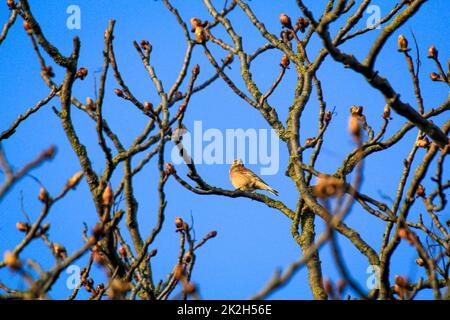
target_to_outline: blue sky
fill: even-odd
[[[290,235],[291,222],[283,214],[247,199],[196,196],[171,180],[167,184],[167,208],[164,228],[152,247],[159,249],[153,265],[155,278],[165,278],[176,262],[179,242],[173,222],[178,215],[189,222],[192,214],[197,239],[212,230],[218,230],[218,236],[199,250],[193,279],[205,299],[244,299],[263,288],[276,269],[286,267],[299,257],[300,250]],[[74,95],[83,102],[87,96],[94,96],[94,73],[102,68],[103,34],[110,19],[116,19],[114,46],[118,64],[125,81],[139,99],[158,103],[158,96],[132,44],[133,40],[148,39],[153,46],[151,61],[165,88],[170,88],[177,76],[184,57],[186,46],[181,28],[161,1],[31,1],[30,5],[46,36],[65,54],[70,53],[73,35],[79,36],[82,44],[79,65],[89,69],[89,78],[74,85]],[[433,44],[437,46],[444,63],[448,54],[450,3],[446,0],[436,0],[425,3],[419,13],[391,37],[378,58],[376,69],[388,79],[404,100],[416,106],[412,84],[403,55],[397,52],[397,37],[401,32],[411,40],[411,30],[417,39],[422,61],[420,79],[426,110],[438,106],[447,97],[448,91],[444,84],[430,82],[428,74],[436,69],[426,57],[427,48]],[[322,83],[328,108],[335,108],[336,113],[327,133],[322,153],[316,167],[326,173],[334,172],[354,146],[346,130],[350,105],[363,105],[368,122],[376,131],[381,127],[384,101],[381,95],[369,87],[362,77],[327,58],[318,76]],[[52,194],[56,194],[71,175],[80,169],[76,156],[70,148],[59,121],[50,107],[60,107],[56,99],[20,127],[15,135],[3,144],[11,163],[18,169],[52,143],[59,149],[55,160],[32,172]],[[18,115],[50,93],[39,74],[40,66],[20,20],[11,30],[7,39],[0,47],[0,91],[2,110],[0,130],[6,129]],[[268,125],[254,109],[234,95],[222,80],[218,80],[201,93],[193,97],[184,121],[187,128],[192,128],[194,121],[202,120],[203,129],[214,128],[221,130],[240,128],[268,129]],[[70,254],[82,245],[83,221],[92,227],[97,218],[84,180],[81,185],[60,203],[55,205],[47,220],[51,222],[50,239],[66,246]],[[382,201],[382,195],[393,196],[403,168],[402,160],[407,156],[417,134],[415,129],[410,131],[403,142],[385,153],[372,155],[365,163],[362,191]],[[32,178],[24,178],[0,203],[0,252],[10,249],[24,236],[15,229],[15,222],[24,219],[21,204],[33,221],[39,216],[40,204],[36,199],[40,187]],[[112,90],[118,86],[110,73],[104,105],[104,116],[126,146],[143,130],[146,120],[131,104],[118,98]],[[139,205],[138,217],[143,235],[148,235],[156,222],[158,200],[156,190],[158,175],[156,164],[154,160],[133,180]],[[294,1],[273,2],[266,0],[249,1],[255,13],[273,34],[282,31],[278,19],[279,13],[287,13],[295,20],[301,14]],[[385,225],[356,205],[345,221],[378,251]],[[104,170],[104,160],[96,138],[95,127],[88,117],[73,108],[73,120],[81,140],[87,147],[97,172]],[[280,199],[294,209],[297,195],[294,184],[284,174],[288,158],[285,146],[280,142],[280,170],[277,175],[267,176],[263,179],[280,192]],[[280,52],[271,52],[252,63],[252,73],[262,91],[266,91],[279,73]],[[238,8],[229,16],[237,32],[242,35],[244,48],[250,53],[266,42]],[[295,70],[291,68],[270,100],[284,122],[292,100],[296,77]],[[394,256],[391,275],[400,274],[415,280],[423,274],[414,267],[415,253],[403,242]],[[347,240],[339,238],[347,265],[355,278],[364,284],[367,278],[368,263]],[[285,288],[270,297],[279,299],[311,299],[306,270],[301,270]],[[208,183],[225,188],[232,188],[228,178],[229,164],[219,165],[199,165],[198,170]],[[318,103],[314,92],[302,119],[301,130],[302,140],[316,135]],[[178,8],[185,22],[194,16],[204,20],[212,20],[202,2],[174,0],[173,5]],[[344,45],[343,49],[362,59],[380,31],[376,30],[362,38]],[[46,268],[54,263],[47,249],[36,240],[22,255],[35,258]],[[199,83],[215,73],[199,46],[194,51],[193,62],[201,66]],[[331,257],[329,246],[325,246],[321,251],[323,275],[336,281],[339,277]],[[67,7],[73,4],[81,7],[81,30],[71,30],[66,27]],[[64,274],[51,293],[51,297],[64,299],[72,293],[64,286],[68,275]],[[394,113],[385,137],[390,136],[406,121]],[[19,277],[6,270],[0,270],[0,280],[21,286]],[[239,65],[235,63],[228,73],[240,88],[245,88],[239,77]],[[314,37],[308,49],[309,58],[314,57],[321,48],[320,42]],[[49,57],[45,57],[56,73],[56,81],[62,81],[63,70],[55,66]],[[307,1],[317,16],[325,1]],[[225,51],[209,44],[217,60],[226,56]],[[0,21],[6,21],[9,12],[3,3],[0,9]],[[418,204],[409,216],[414,221],[423,208]],[[112,180],[113,188],[120,182],[120,168]],[[224,31],[217,29],[215,35],[230,42]],[[176,166],[180,174],[187,172],[183,166]],[[428,176],[425,185],[431,189],[433,185]],[[76,262],[83,268],[86,257]],[[374,4],[386,5],[387,1],[374,1]],[[323,230],[323,224],[317,220],[318,230]],[[258,165],[249,165],[252,170],[258,171]],[[440,124],[445,120],[445,116],[435,122]],[[215,1],[218,7],[223,5],[223,1]],[[431,297],[428,292],[419,297]],[[101,270],[95,269],[96,274],[102,275]],[[389,10],[382,8],[382,16]],[[443,213],[443,221],[450,216]],[[419,151],[418,160],[425,152]],[[78,297],[88,297],[84,292]]]

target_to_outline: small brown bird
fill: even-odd
[[[278,192],[267,185],[265,182],[249,169],[245,168],[241,159],[235,159],[232,164],[230,168],[229,174],[231,183],[237,190],[254,192],[257,189],[266,190],[270,192],[276,196],[278,196]]]

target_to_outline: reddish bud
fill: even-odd
[[[279,18],[281,23],[283,27],[290,29],[293,29],[290,17],[285,14],[280,14]]]
[[[200,68],[198,64],[196,64],[193,69],[192,71],[192,75],[195,77],[197,77],[200,72]]]
[[[176,171],[173,166],[174,165],[169,164],[171,163],[166,163],[165,165],[166,169],[165,171],[166,175],[168,175],[176,173]]]
[[[175,220],[175,226],[179,229],[183,227],[184,222],[180,217],[176,217]]]
[[[332,117],[332,113],[329,111],[327,111],[324,116],[324,120],[327,124],[331,121]]]
[[[441,79],[440,75],[438,73],[434,72],[433,72],[431,73],[430,74],[430,79],[433,81],[440,81]]]
[[[114,90],[115,94],[119,97],[123,97],[124,96],[123,91],[117,88],[115,89]]]
[[[195,28],[196,28],[202,25],[201,20],[198,18],[194,17],[192,18],[191,18],[190,22],[194,29]]]
[[[42,188],[41,186],[39,193],[38,198],[41,202],[46,203],[47,203],[49,199],[49,195],[45,188]]]
[[[16,223],[16,227],[19,231],[23,232],[27,232],[26,233],[30,230],[30,225],[28,223],[22,222],[18,222]]]
[[[351,106],[350,111],[351,114],[357,116],[361,116],[363,115],[363,111],[364,107],[362,106]]]
[[[196,27],[194,31],[195,36],[197,43],[204,44],[207,40],[207,36],[203,28],[201,27]]]
[[[234,59],[234,55],[231,53],[229,53],[225,58],[223,61],[224,65],[227,65],[232,63]]]
[[[85,78],[88,74],[88,69],[87,69],[83,67],[81,68],[77,71],[76,76],[82,80],[86,79]]]
[[[141,48],[147,51],[149,51],[151,47],[149,41],[145,40],[141,40],[140,44]]]
[[[431,46],[428,50],[428,58],[436,60],[438,57],[438,51],[436,47],[435,46]]]
[[[56,256],[61,259],[65,259],[67,256],[66,248],[61,245],[57,244],[53,244],[53,251]]]
[[[361,135],[361,129],[358,117],[352,114],[349,119],[348,128],[349,131],[354,137],[359,138]]]
[[[422,138],[424,139],[418,139],[416,142],[416,146],[420,148],[424,148],[427,149],[429,147],[430,143],[429,139],[426,137]]]
[[[112,198],[114,197],[112,189],[110,185],[108,185],[103,192],[102,197],[103,204],[104,206],[108,206],[112,205],[114,199]]]
[[[27,31],[30,35],[32,32],[32,30],[28,22],[26,21],[25,20],[23,24],[25,31]]]
[[[49,77],[54,77],[55,75],[51,66],[45,66],[44,68],[43,66],[43,70],[47,75]]]
[[[127,253],[126,255],[126,251],[124,247],[120,247],[119,250],[119,254],[122,259],[126,259]]]
[[[158,251],[156,250],[158,249],[153,249],[149,254],[149,258],[156,256]]]
[[[425,198],[426,196],[425,188],[420,184],[419,185],[417,188],[416,192],[416,196],[417,198],[422,197],[420,198]]]
[[[306,31],[306,29],[309,25],[309,20],[303,17],[299,17],[297,21],[296,26],[302,33]]]
[[[289,58],[285,55],[284,54],[280,62],[280,66],[285,69],[289,66],[290,62]]]
[[[6,2],[8,7],[11,9],[15,9],[16,7],[16,3],[12,0],[7,0],[7,2]]]
[[[209,238],[213,238],[217,236],[217,231],[212,231],[206,236]]]
[[[17,270],[21,268],[22,266],[22,265],[18,257],[15,253],[8,251],[4,253],[4,264],[10,268],[14,270]]]
[[[408,47],[408,41],[404,35],[400,35],[398,38],[398,50],[401,52],[405,52],[411,50]]]
[[[83,173],[84,172],[80,171],[76,173],[68,180],[66,187],[67,186],[68,188],[72,188],[72,189],[76,187],[82,178],[83,177]]]

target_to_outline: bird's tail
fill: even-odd
[[[276,196],[278,196],[279,192],[278,194],[278,191],[270,187],[268,187],[267,190],[268,191],[270,192]]]
[[[261,188],[270,192],[276,196],[278,196],[278,191],[270,187],[266,184],[263,184],[263,188]]]
[[[270,192],[276,196],[278,196],[278,191],[277,191],[266,184],[264,181],[260,180],[258,181],[257,181],[255,185],[256,189],[258,189],[265,190]]]

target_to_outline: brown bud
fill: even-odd
[[[406,239],[408,239],[409,235],[409,231],[404,228],[399,228],[398,232],[398,236],[401,238]]]
[[[397,285],[394,285],[394,292],[398,294],[401,294],[403,290]]]
[[[339,279],[336,285],[337,289],[339,295],[342,295],[345,289],[347,284],[345,280],[341,279]]]
[[[197,77],[200,72],[200,68],[198,64],[196,64],[193,69],[192,71],[192,75],[195,77]]]
[[[332,113],[329,111],[327,111],[324,116],[324,120],[327,124],[328,123],[331,121],[332,117]]]
[[[351,114],[357,116],[362,116],[363,114],[363,106],[358,106],[360,107],[355,106],[351,106],[350,111]]]
[[[322,174],[318,177],[317,184],[313,188],[313,194],[317,197],[324,199],[335,195],[343,192],[345,186],[344,182],[332,176]]]
[[[15,9],[16,7],[16,3],[12,0],[7,0],[7,6],[11,9]]]
[[[80,171],[76,173],[68,180],[66,187],[67,186],[68,188],[72,188],[72,189],[76,187],[82,178],[83,177],[83,173],[84,172]]]
[[[193,28],[197,28],[197,27],[201,26],[201,20],[198,18],[195,17],[191,18],[190,22],[193,27]]]
[[[96,288],[96,292],[99,292],[103,290],[104,289],[104,285],[105,284],[101,283],[99,284],[98,284]]]
[[[146,102],[148,101],[144,102],[144,109],[149,110],[147,111],[152,111],[153,109],[153,104],[150,102]]]
[[[66,248],[61,245],[57,244],[53,244],[53,251],[56,256],[62,259],[65,259],[67,256]]]
[[[166,175],[168,175],[176,173],[176,171],[173,166],[174,165],[169,164],[171,163],[166,163],[165,165],[166,169],[165,171]]]
[[[91,111],[95,111],[96,109],[96,107],[92,98],[88,97],[86,99],[86,105]]]
[[[192,294],[197,291],[195,284],[186,282],[183,286],[183,290],[185,294]]]
[[[201,27],[196,27],[194,32],[197,43],[204,44],[207,40],[207,36],[203,28]]]
[[[53,145],[51,146],[43,152],[43,156],[47,158],[53,158],[56,152],[56,147]]]
[[[173,99],[176,100],[177,100],[181,99],[183,94],[181,93],[183,92],[177,91],[173,94]]]
[[[16,224],[16,228],[20,231],[25,232],[27,233],[30,229],[30,224],[25,222],[17,222]]]
[[[281,31],[280,35],[281,39],[283,39],[284,42],[289,43],[294,37],[293,33],[289,30],[285,30]]]
[[[149,41],[145,40],[141,40],[140,44],[141,48],[147,51],[150,50],[151,46],[150,48],[150,44]]]
[[[361,135],[361,129],[360,125],[359,120],[356,116],[352,114],[349,119],[348,128],[349,132],[355,137],[359,138]]]
[[[449,227],[450,227],[450,219],[446,221],[446,225]]]
[[[232,63],[234,59],[234,55],[231,53],[229,53],[225,58],[223,61],[224,65],[227,65]]]
[[[429,139],[426,137],[422,138],[424,139],[418,139],[416,142],[416,146],[420,148],[425,148],[427,149],[429,147],[430,143]]]
[[[297,21],[296,26],[302,33],[306,31],[306,29],[309,25],[309,20],[303,17],[299,17]]]
[[[309,145],[315,143],[316,139],[316,137],[309,137],[311,138],[307,138],[305,142],[305,145]]]
[[[22,265],[18,257],[15,253],[8,251],[4,253],[4,264],[10,268],[16,270],[20,269],[22,266]]]
[[[46,203],[47,203],[49,199],[49,195],[45,188],[41,187],[39,193],[38,198],[41,202]]]
[[[436,47],[435,46],[431,46],[428,50],[428,58],[436,60],[438,57],[438,51]]]
[[[408,284],[408,280],[404,277],[397,275],[395,277],[395,283],[401,288],[406,288]]]
[[[392,119],[390,115],[391,115],[390,108],[390,107],[387,103],[384,108],[383,117],[383,118],[387,120],[391,120]]]
[[[178,264],[175,269],[174,272],[173,276],[175,280],[180,280],[181,278],[184,274],[185,269],[183,265],[179,264]]]
[[[44,69],[43,70],[47,75],[49,77],[54,77],[55,75],[53,71],[53,68],[50,66],[46,66],[42,68]]]
[[[50,228],[50,224],[49,223],[45,223],[41,228],[40,232],[41,234],[45,234]]]
[[[119,97],[123,97],[124,95],[123,91],[117,88],[115,89],[114,90],[115,94]]]
[[[101,224],[99,223],[97,223],[93,228],[92,233],[95,239],[99,239],[100,238],[104,235],[104,231]]]
[[[153,249],[149,254],[149,258],[156,256],[158,251],[156,250],[158,249]]]
[[[280,65],[280,66],[285,69],[289,66],[290,62],[289,58],[285,55],[284,54],[281,60]]]
[[[189,252],[185,254],[184,259],[185,263],[190,263],[192,260],[192,256]]]
[[[440,81],[441,79],[440,75],[438,73],[434,72],[433,72],[431,73],[430,74],[430,79],[433,81]]]
[[[419,258],[415,260],[416,264],[420,266],[424,266],[425,263],[423,259],[421,258]]]
[[[122,259],[126,259],[127,253],[126,255],[126,251],[124,247],[120,247],[119,250],[119,254]]]
[[[290,29],[293,29],[290,17],[285,14],[280,14],[279,18],[281,23],[283,27]]]
[[[181,229],[183,226],[184,222],[180,217],[176,217],[175,220],[175,226],[179,229]]]
[[[209,238],[213,238],[217,236],[217,231],[212,231],[206,236]]]
[[[110,185],[108,185],[104,190],[102,196],[103,205],[105,206],[109,206],[112,205],[114,199],[112,198],[114,197],[112,189]]]
[[[416,192],[416,196],[417,198],[422,197],[420,198],[425,198],[426,196],[425,188],[420,184],[419,185],[417,188]]]
[[[32,32],[32,30],[28,22],[26,21],[24,21],[23,25],[26,32],[27,30],[27,33],[31,34]]]
[[[93,253],[93,257],[95,262],[98,264],[102,266],[106,265],[107,261],[105,254],[97,250],[96,249]]]
[[[400,35],[398,38],[398,50],[401,52],[405,52],[411,50],[408,47],[408,41],[404,35]]]
[[[88,74],[88,69],[87,69],[83,67],[82,67],[77,71],[76,76],[82,80],[84,80]]]
[[[334,295],[334,289],[333,285],[329,279],[327,278],[326,277],[323,281],[324,288],[325,292],[329,295]]]

